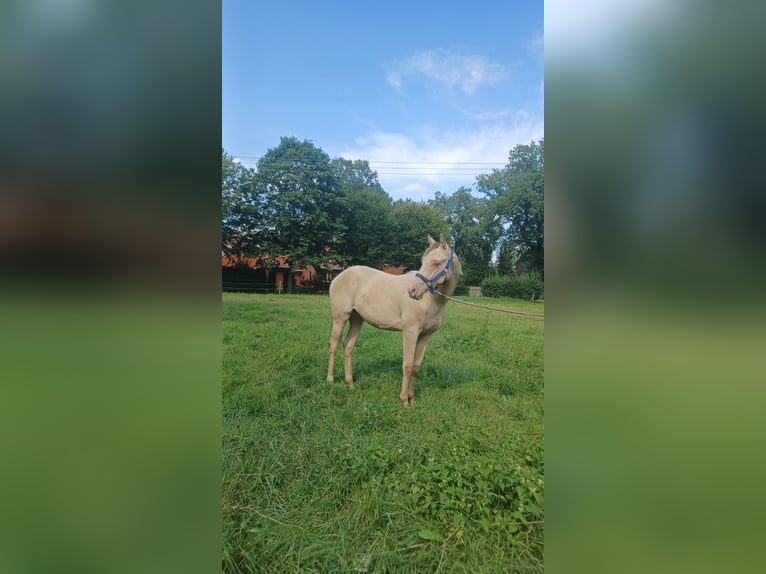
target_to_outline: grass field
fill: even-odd
[[[401,382],[401,334],[364,326],[354,353],[355,388],[325,382],[330,321],[328,296],[223,294],[223,572],[543,572],[543,324],[542,320],[449,303],[442,329],[433,337],[419,377],[413,408],[402,408],[398,398]],[[512,300],[480,299],[475,301],[527,312],[543,313],[544,305]],[[342,382],[342,353],[339,349],[334,377]]]

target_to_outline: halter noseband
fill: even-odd
[[[417,271],[415,275],[425,283],[433,296],[440,295],[442,294],[435,288],[440,284],[438,282],[441,277],[446,275],[453,270],[452,269],[454,251],[450,246],[450,255],[446,265],[440,272],[430,279],[427,278]]]

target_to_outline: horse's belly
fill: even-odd
[[[384,306],[378,305],[373,301],[368,300],[357,303],[356,310],[364,320],[373,326],[380,329],[402,331],[402,314],[399,310],[390,306]]]

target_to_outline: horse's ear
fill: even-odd
[[[429,235],[428,234],[429,247],[433,247],[436,243],[436,241]]]
[[[445,238],[443,234],[440,234],[440,244],[445,247],[446,247],[446,242]]]

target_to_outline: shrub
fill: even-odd
[[[485,278],[481,283],[482,295],[490,297],[499,297],[503,296],[521,299],[530,301],[534,294],[535,299],[541,298],[544,294],[544,283],[540,274],[534,271],[519,277],[508,275],[502,275]]]
[[[511,277],[499,275],[500,276],[493,276],[485,278],[481,283],[482,296],[495,297],[505,296],[510,289]]]
[[[528,274],[523,275],[517,278],[519,284],[520,298],[527,300],[531,300],[533,296],[537,299],[542,298],[544,294],[544,285],[543,280],[539,272],[533,271]]]

